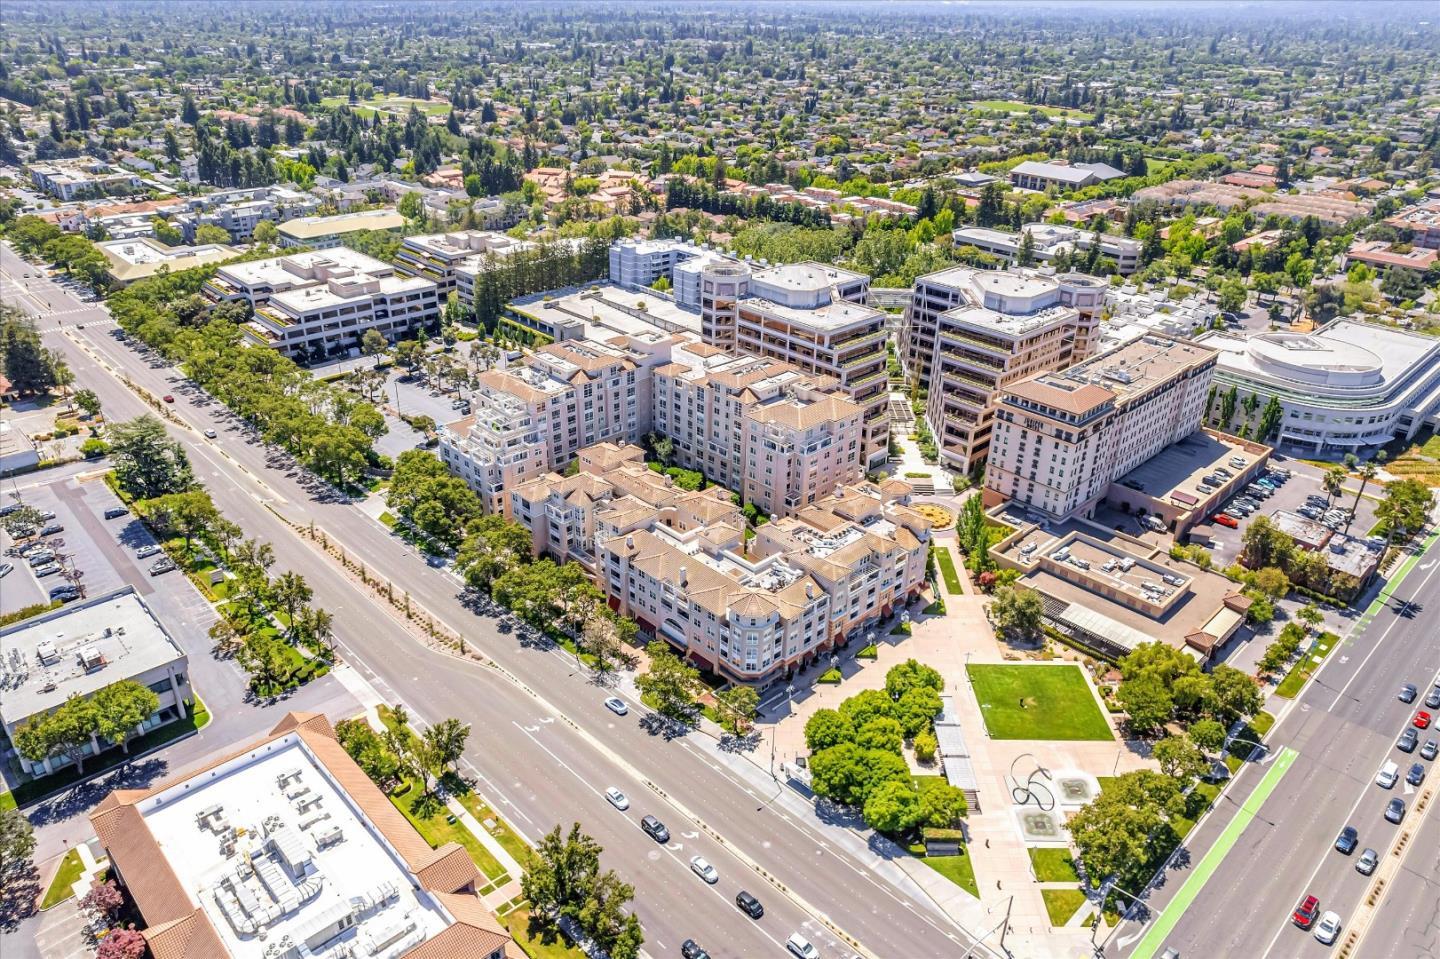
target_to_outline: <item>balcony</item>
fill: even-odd
[[[855,380],[847,384],[848,388],[854,391],[862,389],[871,384],[882,381],[886,379],[886,371],[882,368],[857,380]]]
[[[880,342],[886,339],[888,334],[886,330],[883,329],[856,335],[839,342],[831,344],[830,348],[837,352],[842,351],[873,342]]]
[[[952,350],[941,350],[941,357],[954,361],[1000,372],[1004,371],[1003,364],[972,356]]]
[[[1015,349],[1009,344],[990,341],[942,328],[939,332],[941,340],[952,340],[1006,356],[1012,355]]]

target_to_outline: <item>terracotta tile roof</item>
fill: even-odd
[[[1114,399],[1114,394],[1109,390],[1095,384],[1084,384],[1072,389],[1062,388],[1039,379],[1029,379],[1007,386],[1006,391],[1016,396],[1074,414],[1084,414]]]
[[[496,370],[487,370],[475,377],[479,384],[498,392],[513,395],[527,402],[536,403],[548,402],[549,394],[533,387],[518,377],[508,372]],[[469,420],[473,425],[473,417]]]
[[[440,893],[452,893],[474,888],[478,883],[480,873],[464,847],[453,841],[432,852],[429,863],[412,867],[423,889]]]
[[[227,951],[218,933],[202,909],[198,908],[185,917],[169,922],[151,926],[141,931],[149,948],[152,959],[209,959],[226,955]]]
[[[123,804],[92,816],[92,823],[108,855],[126,881],[126,887],[148,925],[173,922],[194,913],[196,904],[166,860],[163,851],[134,803],[149,795],[153,790],[129,792]]]

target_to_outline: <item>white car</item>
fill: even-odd
[[[218,436],[214,429],[207,429],[203,431],[205,437],[210,439],[214,439]]]
[[[1337,913],[1328,910],[1322,916],[1314,931],[1315,938],[1320,942],[1327,945],[1334,944],[1341,930],[1341,920]]]
[[[623,811],[628,809],[630,804],[628,798],[622,791],[617,788],[612,786],[606,788],[604,792],[607,799],[613,806],[619,810]]]
[[[786,941],[786,949],[799,959],[818,959],[819,953],[815,946],[799,933],[792,933]]]
[[[718,872],[713,865],[701,856],[691,857],[690,864],[692,871],[709,884],[714,884],[718,882],[719,878]]]
[[[139,548],[136,553],[137,558],[142,559],[155,555],[161,552],[161,547],[156,544],[151,544]]]
[[[612,696],[607,698],[604,702],[605,706],[617,715],[625,716],[628,712],[628,706],[621,698]]]
[[[1378,771],[1375,778],[1375,783],[1381,787],[1387,789],[1392,788],[1398,780],[1399,776],[1399,766],[1393,761],[1386,761]]]

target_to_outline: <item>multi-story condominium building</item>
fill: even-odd
[[[956,267],[918,278],[905,320],[901,347],[911,374],[928,390],[926,416],[946,461],[967,472],[984,460],[988,447],[996,392],[1006,385],[1042,371],[1062,369],[1088,356],[1093,349],[1106,283],[1082,274],[1051,276],[1027,270],[990,271]]]
[[[28,168],[34,185],[40,190],[65,202],[81,197],[102,195],[128,190],[138,190],[142,185],[141,178],[129,170],[122,170],[94,157],[81,157],[31,164]]]
[[[954,247],[973,246],[983,252],[1015,262],[1023,246],[1025,234],[1030,236],[1035,261],[1047,264],[1062,254],[1088,253],[1098,240],[1095,232],[1067,225],[1035,223],[1024,225],[1019,233],[979,227],[965,227],[954,231],[952,235]],[[1100,255],[1114,261],[1116,272],[1126,276],[1140,267],[1141,242],[1127,237],[1108,234],[1098,234]]]
[[[186,243],[193,243],[196,229],[202,225],[214,225],[227,230],[233,243],[245,243],[251,241],[255,229],[261,221],[269,221],[277,224],[291,218],[312,214],[320,207],[319,197],[282,187],[269,187],[227,191],[186,199],[186,211],[176,216],[174,221],[181,231]]]
[[[421,277],[436,283],[442,301],[453,291],[458,290],[462,303],[473,304],[475,276],[486,269],[489,262],[522,250],[534,249],[538,245],[530,241],[518,240],[502,233],[477,230],[409,236],[405,239],[396,256],[396,267],[402,275]]]
[[[360,338],[368,329],[376,329],[393,343],[416,328],[439,323],[439,301],[434,283],[420,278],[395,276],[394,267],[344,247],[308,252],[221,267],[205,286],[205,293],[215,300],[248,302],[254,310],[246,331],[257,340],[293,358],[312,360],[359,348]]]
[[[651,370],[670,358],[671,339],[655,334],[645,337],[617,338],[617,344],[576,339],[548,345],[530,355],[522,365],[480,373],[471,415],[440,428],[440,454],[447,467],[478,493],[487,511],[509,513],[508,491],[545,473],[565,468],[582,448],[603,442],[632,443],[651,428]]]
[[[1216,352],[1190,341],[1149,335],[1060,372],[1044,372],[1000,387],[985,477],[986,488],[1051,516],[1066,517],[1089,508],[1105,495],[1108,486],[1157,453],[1199,430],[1216,365]]]
[[[834,378],[849,397],[865,411],[862,463],[868,468],[883,463],[887,455],[889,435],[886,359],[886,314],[863,304],[868,296],[869,278],[862,274],[815,263],[800,263],[755,272],[749,279],[749,296],[734,303],[734,350],[781,359],[806,372]]]
[[[687,241],[676,239],[632,239],[619,239],[611,245],[609,252],[609,277],[612,282],[622,286],[648,287],[663,277],[672,282],[675,267],[685,261],[703,254],[703,249]]]
[[[289,712],[261,739],[215,757],[193,773],[146,788],[114,790],[94,808],[89,818],[111,871],[126,892],[149,954],[160,959],[271,959],[330,956],[364,956],[379,959],[523,959],[524,953],[476,893],[485,881],[464,847],[451,840],[434,849],[346,752],[324,714]]]
[[[728,679],[748,683],[764,683],[808,665],[838,645],[866,635],[866,628],[921,592],[930,524],[900,501],[910,487],[894,481],[883,489],[866,483],[843,488],[792,517],[766,525],[748,546],[741,526],[725,520],[699,526],[667,521],[667,510],[633,509],[625,518],[634,528],[606,539],[597,533],[597,578],[616,610],[637,620],[643,630],[664,638],[690,659]]]
[[[1077,190],[1112,179],[1124,177],[1124,172],[1103,163],[1066,164],[1050,162],[1025,161],[1018,164],[1009,171],[1009,178],[1012,185],[1017,188],[1041,191],[1054,187],[1061,191]]]
[[[0,700],[0,716],[7,739],[14,743],[17,727],[66,703],[71,697],[89,697],[120,680],[130,680],[147,687],[159,696],[158,710],[136,723],[137,735],[186,716],[196,697],[188,679],[188,657],[132,587],[126,586],[105,594],[97,595],[0,630],[0,686],[6,693]],[[37,777],[110,747],[102,738],[96,737],[72,755],[57,754],[36,762],[17,755],[21,770]]]
[[[1338,455],[1388,443],[1393,439],[1411,440],[1440,410],[1440,339],[1385,326],[1338,319],[1311,334],[1214,331],[1199,336],[1197,342],[1220,353],[1214,381],[1220,395],[1234,390],[1237,400],[1230,422],[1221,422],[1228,405],[1218,398],[1209,408],[1207,422],[1225,432],[1235,432],[1248,425],[1256,439],[1315,455]],[[1284,410],[1275,433],[1268,436],[1255,435],[1264,411],[1273,396]]]
[[[1426,249],[1440,249],[1440,197],[1433,197],[1413,206],[1404,208],[1384,221],[1399,230],[1410,232],[1414,246]]]
[[[327,249],[340,246],[345,235],[365,231],[380,231],[397,232],[405,226],[406,219],[395,210],[376,209],[352,213],[346,213],[330,216],[310,216],[288,220],[276,227],[281,248],[305,246],[314,249]]]
[[[832,379],[810,375],[791,364],[765,357],[727,353],[712,345],[692,342],[674,347],[671,362],[655,369],[653,380],[654,431],[672,439],[674,460],[680,465],[700,471],[768,513],[786,515],[827,494],[839,483],[850,481],[862,472],[862,408],[847,399],[845,391]]]

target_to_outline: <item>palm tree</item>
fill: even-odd
[[[1370,461],[1357,464],[1355,454],[1347,454],[1346,459],[1347,466],[1359,473],[1362,482],[1357,492],[1350,516],[1345,525],[1344,534],[1348,536],[1348,532],[1358,510],[1360,500],[1369,481],[1373,478],[1388,459],[1388,454],[1382,449],[1376,453],[1375,457]]]
[[[1327,495],[1327,509],[1343,493],[1343,483],[1348,474],[1344,466],[1336,465],[1329,468],[1322,477],[1322,485]]]

